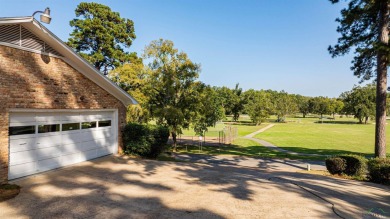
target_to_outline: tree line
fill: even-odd
[[[89,62],[139,101],[139,105],[131,105],[128,110],[128,121],[135,121],[143,124],[153,119],[156,123],[169,127],[176,146],[176,136],[184,128],[193,127],[198,134],[204,133],[208,127],[213,125],[227,115],[232,115],[234,121],[238,120],[240,114],[244,113],[248,114],[254,123],[259,124],[272,115],[277,115],[277,121],[283,121],[287,115],[299,112],[304,116],[314,113],[321,116],[341,114],[352,115],[358,119],[360,123],[365,123],[371,118],[376,117],[375,155],[383,158],[386,153],[385,146],[386,102],[387,74],[389,47],[389,5],[386,0],[377,1],[351,1],[346,8],[342,10],[341,17],[336,20],[340,25],[337,30],[341,35],[336,45],[328,47],[332,57],[341,56],[348,53],[351,49],[355,49],[355,57],[351,68],[356,76],[361,77],[362,81],[371,79],[376,73],[377,78],[376,85],[356,86],[351,90],[343,93],[337,98],[319,97],[309,97],[293,94],[289,94],[285,91],[257,90],[252,89],[245,91],[237,85],[232,89],[225,87],[213,87],[198,80],[200,69],[200,65],[191,61],[185,52],[179,51],[174,45],[172,41],[162,39],[156,40],[147,45],[144,52],[141,56],[127,51],[136,37],[133,20],[121,18],[119,12],[114,12],[107,6],[96,3],[81,2],[75,10],[76,18],[69,22],[73,30],[67,43],[71,47]],[[329,0],[334,4],[340,0]]]

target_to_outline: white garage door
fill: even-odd
[[[10,114],[9,141],[9,173],[8,178],[12,179],[65,166],[103,156],[116,152],[116,142],[117,132],[114,124],[116,120],[114,111],[91,111],[87,112],[35,113],[16,112]]]

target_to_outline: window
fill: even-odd
[[[16,135],[33,134],[35,134],[35,126],[15,126],[13,127],[9,127],[9,136]]]
[[[66,131],[79,130],[80,128],[80,123],[65,123],[67,124],[62,124],[62,131]]]
[[[56,132],[60,131],[60,125],[58,124],[51,124],[49,125],[38,125],[38,133],[45,133],[52,132]]]
[[[82,122],[82,129],[96,128],[97,122],[96,121],[94,122]]]
[[[99,121],[99,127],[104,127],[111,126],[111,120],[108,120],[104,121]]]

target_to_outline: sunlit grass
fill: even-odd
[[[304,119],[300,118],[300,122],[280,123],[275,123],[274,127],[254,137],[265,140],[284,149],[296,152],[322,154],[330,155],[342,153],[355,153],[367,155],[373,155],[374,151],[374,136],[375,124],[360,124],[348,123],[350,122],[357,121],[350,118],[339,118],[333,123],[314,123],[319,121],[313,118]],[[390,144],[390,139],[387,139],[387,143]],[[386,152],[390,152],[389,147],[388,147]],[[389,135],[390,131],[388,130],[387,134]]]
[[[186,153],[200,154],[215,155],[231,155],[248,156],[252,156],[264,158],[278,158],[285,159],[283,158],[294,159],[319,160],[323,160],[325,157],[311,156],[303,156],[293,155],[287,154],[273,150],[263,146],[256,142],[251,140],[242,138],[237,138],[231,145],[211,146],[203,146],[201,151],[200,146],[179,146],[179,152]]]

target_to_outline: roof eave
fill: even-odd
[[[26,16],[24,17],[0,17],[0,24],[15,24],[31,22],[34,20],[32,16]]]
[[[133,104],[139,104],[135,99],[109,79],[100,72],[93,66],[78,54],[48,29],[34,18],[30,16],[31,17],[20,17],[0,18],[0,24],[20,24],[24,23],[23,26],[27,26],[31,28],[28,29],[35,28],[40,29],[43,34],[44,32],[44,38],[48,40],[52,41],[59,46],[50,45],[58,48],[63,55],[68,58],[63,58],[65,62],[66,62],[78,70],[85,70],[80,72],[82,73],[88,78],[96,83],[101,86],[110,93],[122,102],[126,106]],[[87,77],[93,72],[93,77]],[[36,32],[36,34],[43,35]]]

